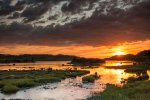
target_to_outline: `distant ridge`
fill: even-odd
[[[60,54],[56,55],[40,54],[30,54],[16,55],[2,54],[0,54],[0,63],[19,63],[28,62],[43,61],[71,61],[72,59],[76,57],[77,56],[68,55],[64,55]]]
[[[119,55],[118,57],[118,55],[110,57],[111,58],[105,58],[105,60],[128,60],[141,62],[146,61],[150,61],[150,50],[146,50],[142,51],[136,54],[136,55],[131,54],[123,55]]]

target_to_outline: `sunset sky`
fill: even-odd
[[[150,49],[150,0],[0,0],[0,54],[60,54],[75,55],[85,57],[94,57],[103,58],[108,57],[113,55],[117,52],[122,52],[125,54],[135,54],[143,50]]]

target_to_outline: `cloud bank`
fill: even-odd
[[[41,45],[52,46],[60,46],[81,45],[98,46],[109,45],[113,45],[119,43],[134,41],[150,39],[150,27],[149,29],[150,23],[150,0],[79,0],[21,0],[0,0],[0,45],[38,45],[43,46]]]

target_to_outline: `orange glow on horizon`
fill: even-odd
[[[141,51],[150,49],[149,44],[150,46],[150,40],[145,40],[147,41],[141,41],[126,43],[116,45],[112,46],[95,46],[97,47],[89,46],[73,46],[75,45],[69,46],[60,46],[62,47],[54,46],[47,46],[29,45],[23,45],[5,46],[0,46],[0,54],[12,54],[16,55],[23,54],[51,54],[55,55],[60,54],[69,55],[73,55],[82,57],[93,58],[107,58],[116,55],[121,55],[132,54],[136,54]]]
[[[126,53],[124,49],[124,46],[120,46],[120,47],[113,48],[113,52],[115,52],[111,55],[115,56],[119,56],[127,54]]]
[[[125,55],[125,52],[121,51],[118,51],[114,53],[113,56],[119,55],[117,56]]]

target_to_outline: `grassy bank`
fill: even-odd
[[[131,73],[135,73],[143,71],[150,70],[150,66],[148,65],[143,65],[145,64],[142,65],[132,66],[128,68],[125,69],[125,72]]]
[[[105,68],[110,69],[127,69],[133,67],[133,65],[123,65],[121,66],[105,66]]]
[[[96,94],[86,100],[149,100],[150,94],[150,81],[140,81],[142,82],[129,83],[123,86],[124,87],[119,87],[112,85],[107,85],[107,87],[105,91],[101,93]]]
[[[0,71],[0,90],[4,93],[14,93],[21,89],[28,88],[44,84],[49,83],[56,82],[60,82],[62,79],[75,77],[84,75],[89,73],[89,71],[79,70],[54,70],[50,69],[52,70],[37,70],[21,71]]]
[[[105,66],[105,68],[110,69],[124,69],[125,71],[126,72],[131,73],[135,73],[143,71],[150,70],[150,66],[146,64],[141,64],[139,65],[129,65],[115,66]]]

